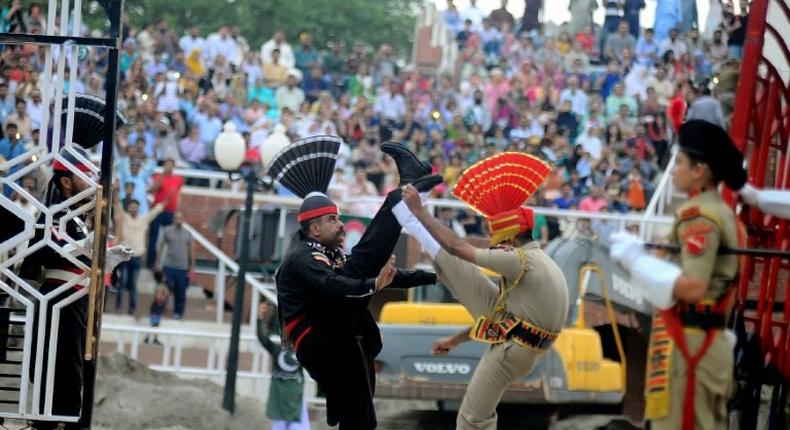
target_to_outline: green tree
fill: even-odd
[[[306,30],[312,34],[317,47],[324,47],[327,40],[334,39],[344,42],[349,47],[358,41],[375,47],[383,43],[390,43],[399,55],[406,56],[410,55],[415,20],[421,0],[186,0],[126,0],[125,5],[131,24],[138,27],[148,22],[164,19],[180,34],[191,25],[199,25],[204,35],[214,31],[224,24],[239,25],[242,34],[248,39],[252,49],[256,49],[271,36],[276,29],[282,29],[292,45],[298,44],[298,34]],[[103,26],[102,11],[93,1],[89,4],[86,11],[85,23],[95,28]]]

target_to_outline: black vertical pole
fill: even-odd
[[[243,173],[247,185],[245,208],[243,215],[241,229],[241,248],[240,252],[238,278],[236,286],[232,319],[231,335],[227,363],[226,379],[223,398],[223,408],[232,414],[235,412],[235,401],[236,379],[238,367],[239,342],[242,311],[244,300],[244,292],[246,285],[246,267],[248,263],[249,251],[249,235],[254,193],[257,182],[256,172],[251,168],[247,167]]]
[[[113,155],[115,139],[117,96],[117,86],[119,78],[119,55],[121,28],[121,15],[123,8],[123,0],[106,0],[101,2],[107,12],[111,24],[110,35],[115,41],[114,47],[108,49],[108,62],[105,89],[104,131],[103,129],[100,185],[103,189],[101,207],[102,212],[101,226],[98,230],[99,234],[95,239],[99,244],[99,249],[106,249],[112,199],[112,179]],[[104,288],[99,288],[96,299],[96,310],[94,318],[94,335],[96,339],[91,360],[85,360],[83,368],[83,388],[82,405],[79,424],[81,429],[90,429],[92,420],[101,322],[104,303]],[[92,258],[99,258],[98,267],[102,274],[99,279],[103,279],[103,269],[105,258],[105,253],[101,252]],[[85,341],[90,343],[90,338]]]

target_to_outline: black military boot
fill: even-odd
[[[411,182],[411,185],[415,187],[419,193],[427,192],[443,182],[443,177],[439,175],[427,175],[416,179]],[[397,188],[389,193],[386,198],[393,206],[402,200],[402,188]]]
[[[400,178],[400,186],[407,184],[412,183],[419,178],[430,174],[432,170],[431,166],[427,163],[420,161],[410,150],[400,143],[391,141],[381,144],[381,150],[385,153],[391,156],[395,160]]]
[[[434,273],[422,270],[408,270],[398,269],[392,282],[391,288],[410,288],[425,285],[431,285],[436,283],[437,275]]]

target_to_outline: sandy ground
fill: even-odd
[[[184,379],[165,373],[154,371],[122,354],[113,354],[102,357],[99,367],[93,430],[240,430],[271,429],[271,423],[264,417],[264,404],[258,399],[237,397],[235,414],[231,416],[221,408],[223,387],[212,382],[193,379]],[[382,399],[375,399],[380,430],[435,430],[454,429],[456,412],[438,411],[436,402]],[[635,429],[616,417],[601,415],[570,416],[559,420],[547,418],[544,412],[525,406],[500,408],[498,430],[550,429],[554,430]],[[312,430],[329,430],[322,407],[312,409]],[[6,422],[7,428],[15,430],[25,428],[21,423]]]

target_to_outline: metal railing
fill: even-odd
[[[159,363],[144,363],[151,369],[175,374],[181,376],[195,376],[213,379],[220,384],[224,378],[227,353],[230,334],[216,331],[164,328],[135,325],[112,324],[108,323],[103,325],[103,332],[113,338],[116,345],[116,351],[127,355],[135,360],[141,360],[140,347],[146,337],[151,336],[161,337],[162,347],[162,356]],[[249,368],[239,370],[238,377],[248,380],[246,394],[260,398],[259,394],[265,394],[264,387],[260,382],[270,380],[270,356],[261,346],[254,332],[245,329],[240,338],[244,350],[252,354]],[[185,350],[191,342],[205,345],[206,358],[204,366],[190,366],[184,363]],[[280,336],[271,336],[272,341],[280,343]]]
[[[238,274],[239,267],[238,263],[234,261],[204,236],[190,225],[185,223],[184,227],[201,246],[217,259],[217,271],[215,272],[214,289],[214,296],[216,300],[216,322],[219,323],[223,322],[225,287],[225,282],[228,275]],[[254,290],[251,296],[249,325],[254,328],[257,320],[257,309],[260,302],[259,294],[263,295],[267,300],[273,303],[277,302],[274,284],[263,282],[255,278],[254,274],[248,272],[245,276],[245,280]]]

